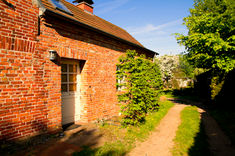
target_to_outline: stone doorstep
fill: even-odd
[[[83,130],[86,129],[85,126],[79,126],[78,128],[70,129],[72,130],[67,130],[62,133],[64,133],[64,137],[61,138],[59,142],[63,142],[67,141],[70,137],[71,136],[76,133],[78,133],[78,132]]]

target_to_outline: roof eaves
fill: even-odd
[[[130,45],[134,46],[147,51],[156,54],[154,55],[158,55],[160,54],[156,52],[146,48],[139,45],[126,40],[119,37],[115,36],[111,34],[96,28],[86,24],[74,19],[59,13],[55,12],[54,11],[47,8],[42,4],[41,0],[38,0],[39,4],[40,4],[39,7],[43,9],[43,13],[44,15],[47,11],[47,13],[51,13],[57,15],[59,16],[57,17],[63,17],[64,19],[68,19],[73,22],[76,22],[74,23],[81,25],[79,26],[83,26],[91,30],[101,33],[110,37],[121,41],[129,44]]]

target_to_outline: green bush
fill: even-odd
[[[234,107],[234,91],[233,91],[235,87],[235,68],[233,71],[229,72],[230,73],[224,75],[220,80],[222,80],[223,81],[219,81],[220,86],[221,84],[223,85],[221,86],[219,91],[216,95],[214,99],[215,102],[218,107],[219,105],[221,109],[222,107],[221,107],[222,105],[225,110],[226,109],[232,110],[230,109]]]
[[[215,100],[215,97],[218,95],[222,88],[224,83],[224,76],[220,76],[221,75],[217,76],[213,76],[211,80],[211,86],[210,84],[211,94],[211,100]]]
[[[218,100],[218,96],[220,95],[222,90],[223,90],[225,82],[227,82],[226,79],[227,81],[228,74],[220,71],[214,70],[210,70],[208,71],[203,73],[197,76],[196,79],[195,88],[194,88],[196,93],[203,98],[204,98],[214,103]],[[232,89],[228,90],[227,92],[231,90]],[[231,83],[230,83],[231,85],[233,84]],[[224,94],[223,96],[225,96]]]
[[[119,101],[121,105],[121,110],[123,117],[123,122],[122,120],[123,125],[129,125],[127,124],[136,125],[140,123],[144,121],[147,113],[158,109],[158,103],[160,92],[162,88],[161,72],[158,65],[147,59],[146,59],[144,55],[138,56],[136,52],[132,50],[127,50],[126,55],[119,57],[119,64],[117,64],[117,81],[123,83],[117,83],[117,86],[124,88],[122,92],[118,96]]]

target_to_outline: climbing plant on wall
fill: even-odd
[[[123,89],[118,96],[119,101],[121,106],[121,112],[123,116],[122,124],[126,125],[130,124],[133,125],[137,125],[142,122],[143,122],[147,113],[158,109],[158,103],[160,90],[162,89],[162,85],[161,74],[160,70],[157,64],[147,59],[146,59],[144,55],[138,56],[134,50],[127,50],[126,54],[119,58],[119,64],[117,64],[117,83],[118,88],[120,85]]]

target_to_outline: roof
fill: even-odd
[[[79,3],[84,2],[86,2],[91,5],[94,4],[93,0],[74,0],[73,3],[75,2]]]
[[[50,1],[51,0],[41,0],[41,1],[43,5],[46,9],[55,13],[83,24],[91,27],[102,32],[109,34],[112,36],[117,38],[128,42],[139,47],[149,51],[152,52],[154,52],[148,49],[147,49],[141,44],[125,30],[101,18],[93,14],[87,13],[78,7],[70,3],[65,0],[60,0],[72,13],[73,14],[69,14],[59,10],[54,7]]]

